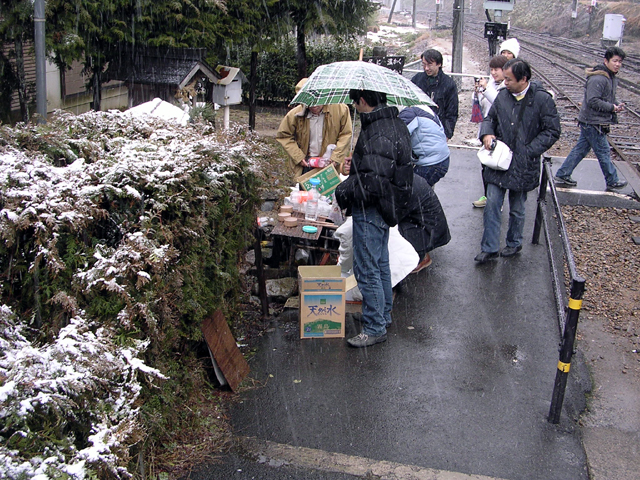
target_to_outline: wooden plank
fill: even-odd
[[[24,62],[25,78],[27,85],[28,95],[35,97],[35,85],[36,75],[35,56],[32,54],[34,46],[33,41],[28,40],[23,43],[23,52]],[[4,43],[2,46],[4,54],[9,60],[15,70],[15,44],[11,43]],[[11,111],[20,111],[19,99],[17,89],[12,95]]]
[[[231,389],[235,392],[242,381],[248,374],[250,369],[247,363],[239,349],[222,312],[218,310],[212,316],[207,318],[203,321],[202,330],[209,348],[218,366]]]
[[[88,80],[83,73],[84,66],[78,61],[74,61],[70,70],[66,71],[64,76],[65,86],[65,96],[75,95],[85,93],[87,92],[86,84]]]

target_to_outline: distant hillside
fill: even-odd
[[[640,37],[640,3],[625,1],[598,1],[598,5],[591,23],[591,29],[589,33],[589,9],[591,4],[591,0],[578,0],[578,16],[571,26],[571,16],[572,0],[519,0],[510,16],[511,24],[518,27],[559,35],[566,35],[574,37],[582,37],[587,35],[598,38],[601,34],[603,27],[605,14],[609,13],[622,14],[626,19],[624,37]]]

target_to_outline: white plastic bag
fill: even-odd
[[[390,262],[391,279],[392,287],[396,285],[415,269],[421,259],[413,247],[400,233],[397,226],[390,228],[388,245]],[[353,273],[353,254],[352,217],[347,217],[346,221],[335,231],[334,237],[340,241],[338,263],[341,267],[342,276],[347,277]],[[358,301],[362,300],[362,296],[357,287],[347,293],[346,299],[351,300]]]
[[[491,150],[487,150],[484,146],[478,151],[477,155],[481,163],[487,167],[497,170],[505,171],[509,169],[512,157],[512,152],[508,146],[503,142],[499,140],[495,140],[496,146]]]

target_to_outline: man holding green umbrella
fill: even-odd
[[[345,159],[345,172],[350,176],[336,188],[336,198],[341,208],[346,208],[353,221],[354,272],[363,298],[363,328],[361,334],[347,340],[352,347],[365,347],[386,341],[386,329],[391,323],[392,293],[388,246],[389,226],[395,226],[406,213],[411,195],[413,176],[411,141],[407,127],[398,117],[398,109],[389,105],[436,105],[423,91],[408,79],[385,67],[362,61],[345,61],[319,66],[291,102],[309,106],[343,103],[350,99],[360,114],[362,128],[352,156]]]
[[[387,94],[375,91],[351,89],[350,97],[360,115],[362,128],[352,156],[345,159],[345,169],[349,169],[349,177],[336,188],[336,198],[341,208],[346,208],[353,220],[354,273],[363,298],[362,311],[362,333],[347,340],[352,347],[368,347],[387,340],[386,328],[391,324],[391,313],[393,302],[388,246],[389,226],[395,226],[409,205],[413,178],[413,169],[411,159],[411,141],[407,127],[398,117],[398,109],[387,105]]]

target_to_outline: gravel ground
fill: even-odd
[[[589,368],[593,387],[587,398],[587,408],[580,418],[583,445],[587,454],[590,478],[594,480],[623,479],[636,479],[640,477],[640,466],[637,461],[640,444],[640,327],[640,298],[639,287],[640,247],[631,240],[640,235],[640,223],[634,222],[632,218],[640,216],[640,210],[575,206],[563,206],[563,211],[578,273],[586,279],[586,288],[577,331],[577,348]]]
[[[640,287],[638,282],[640,269],[640,246],[633,242],[632,237],[640,237],[640,223],[633,221],[634,217],[640,221],[640,210],[634,210],[577,206],[564,206],[562,210],[570,239],[578,273],[586,279],[586,288],[581,314],[600,320],[605,330],[612,335],[626,337],[630,341],[629,362],[622,366],[622,371],[634,370],[640,374]]]

